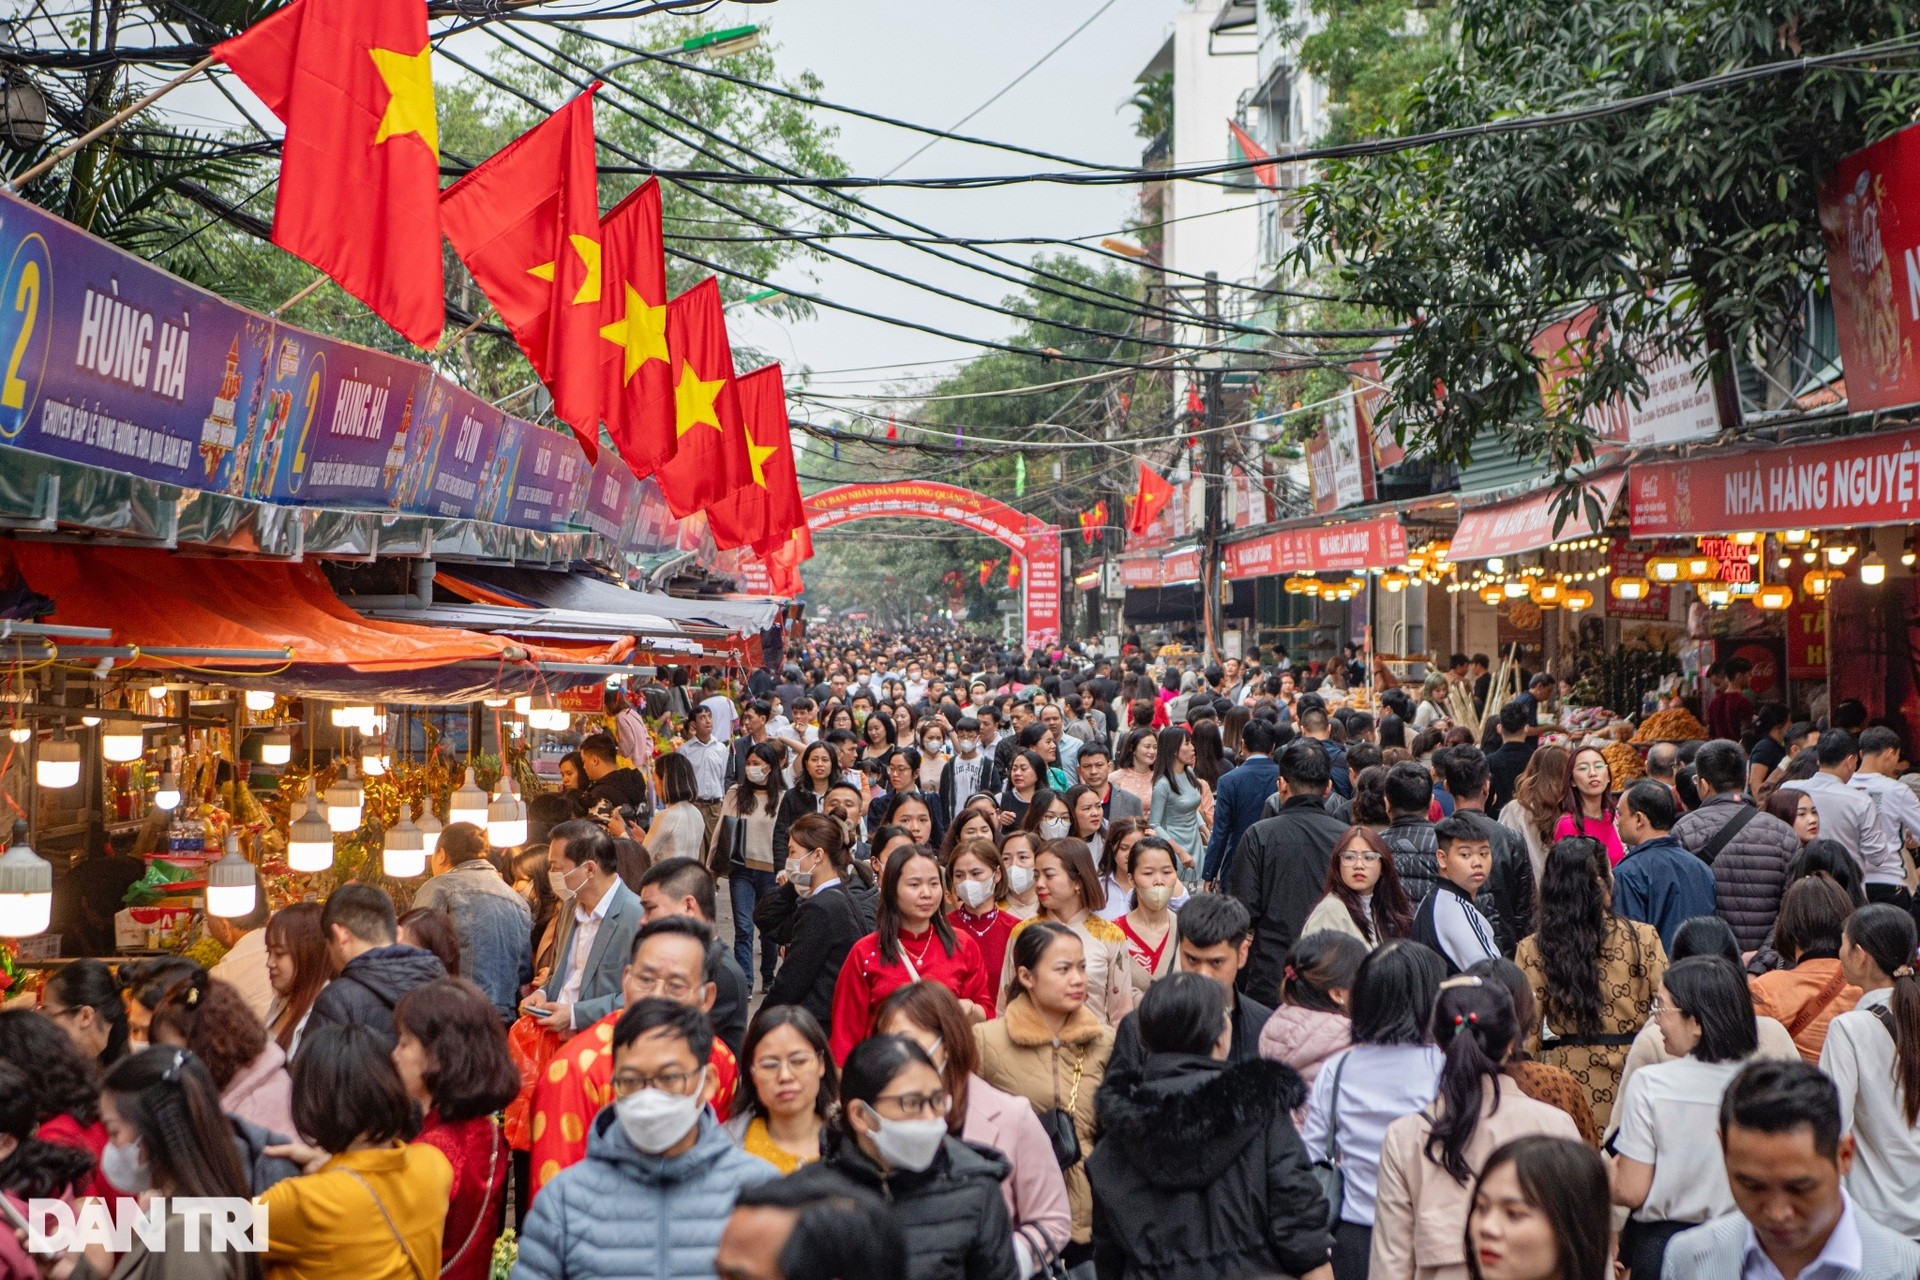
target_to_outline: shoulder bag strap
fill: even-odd
[[[477,1237],[479,1229],[488,1217],[494,1178],[497,1171],[498,1157],[501,1145],[497,1117],[489,1117],[489,1167],[482,1188],[481,1201],[473,1223],[465,1239],[457,1250],[443,1262],[440,1274],[445,1277],[465,1254]]]
[[[1350,1052],[1343,1054],[1335,1069],[1329,1105],[1328,1128],[1325,1151],[1326,1162],[1337,1165],[1340,1152],[1338,1141],[1338,1109],[1343,1071],[1350,1058]]]
[[[1745,804],[1738,807],[1738,811],[1730,818],[1698,852],[1696,856],[1710,866],[1731,840],[1758,815],[1759,810],[1753,804]]]
[[[1869,1007],[1869,1011],[1898,1045],[1898,1035],[1890,1008],[1884,1004],[1877,1004]]]
[[[1790,1036],[1795,1038],[1815,1020],[1841,992],[1846,984],[1846,979],[1843,971],[1837,971],[1812,999],[1802,1006],[1787,1027]]]
[[[425,1280],[425,1274],[381,1198],[370,1183],[356,1170],[349,1168],[341,1169],[357,1182],[367,1191],[405,1257],[416,1280]]]

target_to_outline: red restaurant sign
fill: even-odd
[[[1201,575],[1201,550],[1191,547],[1161,555],[1129,557],[1121,561],[1120,571],[1122,586],[1127,589],[1143,589],[1198,582]]]
[[[1920,431],[1889,432],[1727,455],[1633,466],[1629,497],[1631,529],[1635,537],[1885,524],[1920,520]]]
[[[1467,511],[1461,518],[1449,551],[1449,559],[1455,563],[1511,555],[1543,548],[1561,540],[1587,537],[1601,532],[1627,476],[1623,469],[1588,477],[1585,485],[1586,493],[1598,498],[1602,519],[1597,527],[1588,521],[1585,497],[1555,532],[1555,501],[1560,491],[1549,487],[1523,497]]]
[[[1826,246],[1838,335],[1850,411],[1861,412],[1920,402],[1920,276],[1920,126],[1911,126],[1840,161],[1819,194],[1819,217]]]
[[[1406,532],[1397,518],[1385,517],[1372,520],[1274,532],[1261,537],[1228,545],[1224,550],[1226,578],[1243,579],[1282,573],[1326,571],[1354,571],[1400,564],[1407,558]]]

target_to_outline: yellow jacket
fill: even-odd
[[[272,1186],[261,1198],[267,1207],[269,1244],[262,1263],[268,1280],[437,1280],[441,1264],[441,1244],[453,1173],[445,1156],[431,1145],[394,1143],[391,1147],[334,1155],[318,1173],[290,1178]],[[395,1229],[406,1242],[403,1254]]]

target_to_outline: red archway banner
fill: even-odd
[[[998,542],[1025,563],[1022,577],[1027,647],[1055,644],[1061,636],[1061,582],[1060,529],[978,492],[935,482],[907,481],[887,483],[842,485],[807,497],[805,505],[810,529],[817,532],[855,521],[878,518],[931,519],[961,525]]]

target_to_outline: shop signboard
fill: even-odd
[[[1756,699],[1762,701],[1781,701],[1781,682],[1784,665],[1782,644],[1776,639],[1761,637],[1723,638],[1716,643],[1715,657],[1721,663],[1737,657],[1751,663],[1750,688]]]
[[[1462,516],[1451,543],[1449,558],[1454,564],[1542,549],[1558,541],[1592,536],[1602,531],[1626,479],[1626,470],[1618,469],[1584,478],[1579,500],[1563,521],[1556,521],[1561,490],[1548,486],[1521,497],[1468,510]],[[1588,496],[1596,500],[1601,519],[1596,525],[1589,517]]]
[[[1795,597],[1786,612],[1785,658],[1787,678],[1795,680],[1823,680],[1827,678],[1827,612],[1825,600],[1797,591]]]
[[[1407,551],[1406,531],[1396,517],[1383,517],[1371,520],[1278,531],[1227,546],[1224,550],[1226,578],[1237,580],[1286,573],[1356,571],[1388,567],[1405,562]]]
[[[1605,609],[1607,616],[1619,619],[1650,620],[1666,620],[1670,615],[1672,588],[1650,584],[1645,596],[1638,600],[1621,600],[1608,591]],[[1645,561],[1655,552],[1616,541],[1608,549],[1609,582],[1630,577],[1645,577]]]
[[[1372,453],[1354,391],[1350,388],[1338,397],[1335,406],[1323,417],[1323,429],[1309,442],[1308,459],[1315,514],[1326,514],[1375,500],[1375,477]]]
[[[1818,201],[1849,410],[1858,413],[1920,402],[1920,284],[1920,126],[1911,126],[1841,160],[1820,190]]]
[[[1880,525],[1920,520],[1920,431],[1905,429],[1738,453],[1634,465],[1629,490],[1630,523],[1634,536],[1721,535],[1732,532]]]
[[[1648,347],[1636,359],[1647,388],[1637,404],[1623,394],[1589,411],[1586,421],[1602,441],[1624,445],[1655,445],[1713,436],[1720,428],[1713,388],[1706,375],[1704,353],[1692,358],[1676,350]],[[1583,350],[1599,312],[1591,307],[1542,331],[1533,341],[1533,351],[1541,361],[1540,376],[1542,400],[1550,409],[1556,406],[1566,381],[1578,373],[1584,362]]]

